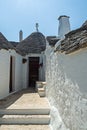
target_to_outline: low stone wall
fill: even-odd
[[[53,127],[53,129],[58,130],[66,129],[69,130],[87,130],[87,89],[87,78],[86,80],[87,74],[86,68],[87,64],[87,49],[82,51],[75,54],[68,55],[56,53],[54,53],[53,49],[49,46],[47,46],[46,55],[46,84],[47,82],[46,89],[46,94],[49,100],[52,107],[56,109],[52,109],[51,113],[52,117],[52,121],[51,123]],[[59,123],[59,119],[61,118],[61,120]],[[54,112],[55,110],[57,111],[55,112]],[[58,113],[60,114],[57,114]],[[59,116],[61,117],[58,117]]]

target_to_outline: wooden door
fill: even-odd
[[[9,82],[9,91],[10,93],[14,91],[15,89],[15,58],[16,57],[12,56],[10,58],[10,69]]]
[[[31,87],[35,87],[36,80],[37,82],[39,79],[39,57],[29,57],[29,86]]]

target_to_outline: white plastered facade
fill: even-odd
[[[0,52],[0,99],[4,98],[4,97],[8,96],[8,95],[20,90],[23,89],[27,88],[29,83],[29,57],[40,57],[40,63],[43,62],[44,64],[44,57],[43,55],[45,54],[29,54],[25,56],[22,56],[15,52],[15,50],[9,50],[11,49],[7,50],[1,49]],[[13,87],[13,91],[11,92],[9,92],[10,76],[10,57],[14,58],[13,59],[13,69],[12,67],[13,75],[12,74],[13,81],[12,85]],[[43,67],[43,66],[39,68],[39,80],[44,81],[45,74],[43,73],[45,73]],[[27,59],[27,62],[25,63],[22,62],[22,59],[25,58]]]

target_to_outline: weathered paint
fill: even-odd
[[[72,53],[71,55],[67,55],[60,53],[54,53],[53,48],[52,48],[48,45],[47,44],[46,55],[46,80],[47,84],[46,91],[46,95],[47,95],[51,105],[52,106],[54,107],[51,107],[56,109],[52,109],[52,121],[51,123],[53,127],[53,129],[57,129],[56,130],[60,128],[62,130],[65,124],[67,130],[86,130],[87,128],[87,68],[86,70],[87,64],[87,48],[81,50],[76,53]],[[55,121],[59,122],[59,117],[55,115],[58,113],[59,113],[61,120],[61,121],[59,124]],[[58,112],[54,111],[57,110]]]

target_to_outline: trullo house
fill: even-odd
[[[75,30],[71,31],[70,27],[69,18],[68,16],[63,15],[58,18],[59,21],[58,34],[57,36],[49,36],[45,37],[42,33],[38,31],[38,27],[36,32],[31,33],[27,38],[23,39],[23,33],[21,30],[19,34],[20,41],[16,43],[17,42],[11,42],[6,39],[3,35],[4,34],[0,33],[0,99],[4,98],[10,94],[25,88],[34,87],[34,89],[36,85],[36,81],[46,81],[46,95],[51,105],[51,126],[52,124],[54,130],[87,130],[87,21],[79,28]]]

